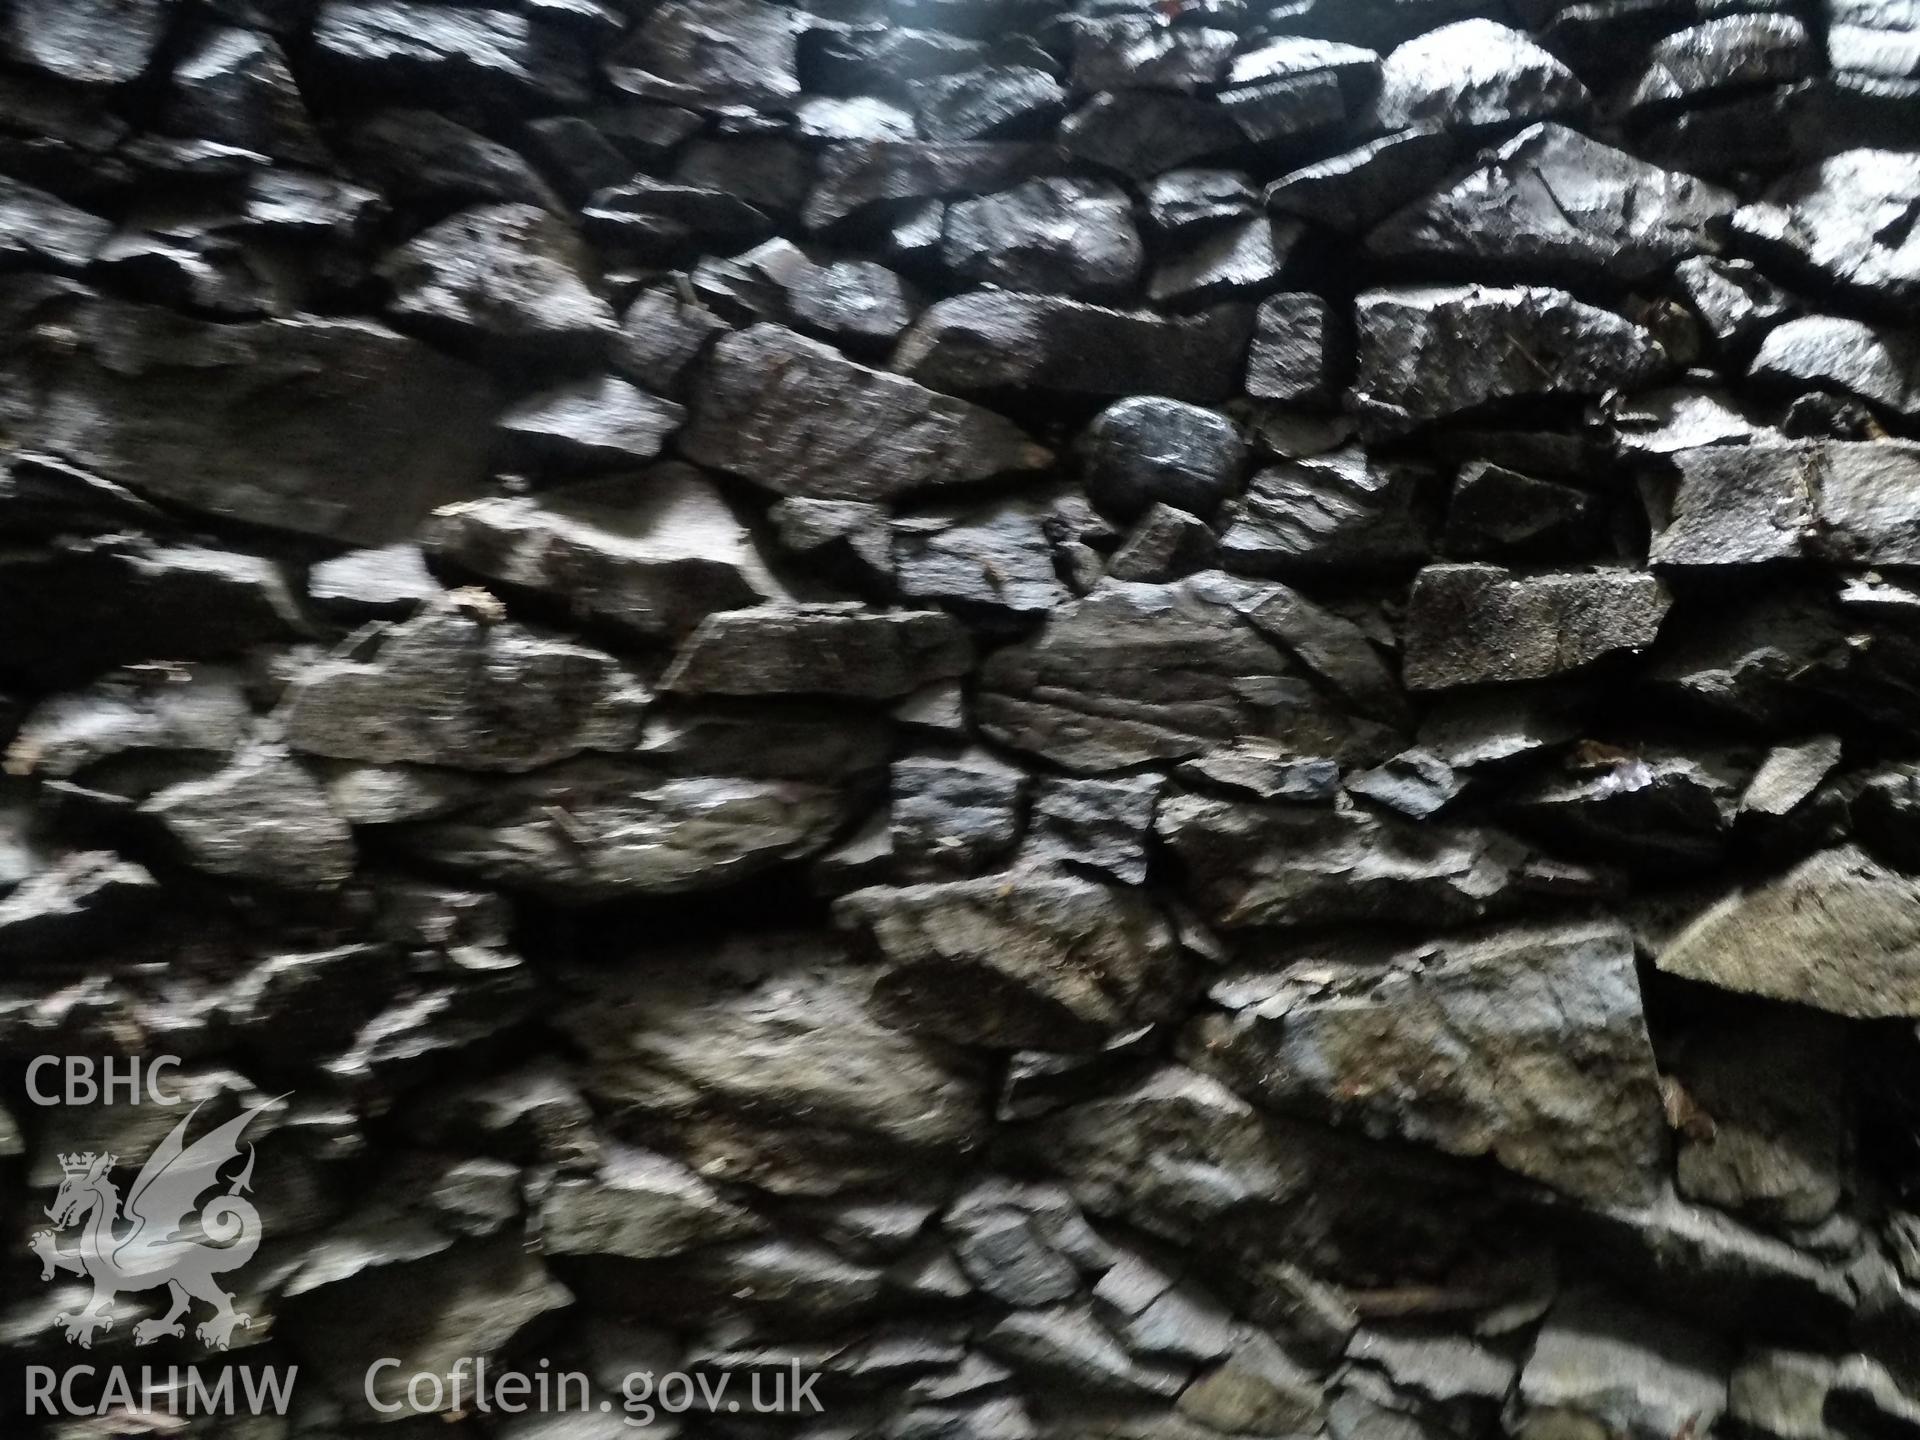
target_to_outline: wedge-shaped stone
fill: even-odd
[[[612,656],[582,646],[538,636],[517,625],[466,613],[458,596],[381,633],[371,658],[334,658],[315,663],[296,678],[285,701],[284,720],[289,744],[305,753],[382,764],[433,764],[473,770],[527,771],[588,750],[621,750],[634,744],[647,694],[637,678]]]
[[[1168,1017],[1180,1000],[1180,961],[1171,928],[1146,896],[1078,879],[1025,875],[856,891],[835,907],[841,923],[867,931],[888,965],[872,995],[879,1015],[902,1028],[970,1044],[1057,1050],[1096,1046],[1117,1032]]]
[[[782,593],[765,566],[749,532],[708,480],[688,466],[669,463],[637,476],[595,482],[529,496],[503,496],[446,507],[429,521],[425,545],[436,557],[461,571],[565,601],[577,614],[652,638],[681,636],[712,612],[757,605]]]
[[[796,607],[768,606],[709,615],[683,644],[660,684],[663,690],[686,695],[724,696],[815,695],[874,700],[902,696],[929,683],[966,673],[971,661],[971,646],[958,623],[941,611],[878,612],[855,605],[814,605]]]
[[[1367,248],[1380,257],[1448,262],[1514,278],[1550,280],[1605,277],[1628,282],[1644,278],[1703,248],[1711,222],[1732,214],[1739,201],[1730,191],[1688,175],[1649,164],[1557,123],[1533,126],[1492,152],[1480,167],[1444,191],[1405,207],[1370,234]]]
[[[486,470],[487,433],[497,401],[484,375],[376,323],[343,318],[214,325],[155,308],[102,300],[88,303],[62,327],[68,342],[41,350],[25,343],[0,373],[39,401],[16,433],[22,444],[65,456],[84,468],[150,496],[225,518],[363,544],[401,539],[435,506],[477,494]]]
[[[189,864],[218,877],[267,883],[291,889],[333,889],[343,883],[354,869],[354,850],[348,826],[331,810],[319,785],[284,749],[265,747],[241,755],[209,779],[186,782],[161,791],[140,808],[159,822],[179,845]]]
[[[546,1254],[648,1260],[704,1245],[743,1238],[765,1229],[764,1223],[714,1190],[706,1181],[665,1156],[620,1146],[612,1151],[593,1178],[563,1180],[550,1189],[539,1204],[542,1247]]]
[[[1618,922],[1529,925],[1400,950],[1376,944],[1310,946],[1284,969],[1223,979],[1210,992],[1225,1013],[1203,1017],[1187,1032],[1187,1057],[1262,1105],[1429,1145],[1460,1155],[1489,1155],[1507,1168],[1578,1196],[1611,1201],[1652,1198],[1664,1164],[1664,1117],[1636,974],[1633,936]]]
[[[1457,129],[1477,129],[1536,119],[1585,108],[1590,96],[1573,72],[1521,32],[1478,17],[1442,26],[1405,42],[1390,53],[1384,64],[1377,109],[1383,128],[1396,130],[1429,121]]]
[[[1208,919],[1224,928],[1305,926],[1348,922],[1376,923],[1383,914],[1405,924],[1458,924],[1481,918],[1515,901],[1516,869],[1524,857],[1523,846],[1497,831],[1413,823],[1343,803],[1333,808],[1230,800],[1192,792],[1164,800],[1155,827],[1160,838],[1186,868],[1190,893]]]
[[[1439,689],[1460,685],[1542,679],[1572,671],[1614,653],[1642,650],[1653,643],[1673,599],[1659,579],[1644,572],[1616,569],[1526,575],[1488,564],[1433,565],[1419,572],[1410,601],[1404,677],[1409,689]]]
[[[1645,387],[1667,368],[1666,356],[1652,334],[1613,312],[1579,301],[1564,291],[1542,287],[1457,286],[1374,290],[1359,295],[1356,306],[1359,346],[1358,372],[1351,398],[1364,419],[1388,434],[1491,404],[1533,397],[1585,397]]]
[[[1815,388],[1843,391],[1908,418],[1920,416],[1920,346],[1908,331],[1834,316],[1809,316],[1783,323],[1768,333],[1748,370],[1754,379],[1791,387],[1788,394]]]
[[[1732,892],[1691,921],[1655,958],[1660,970],[1723,988],[1792,1002],[1855,1018],[1920,1017],[1920,881],[1888,869],[1851,846],[1816,853],[1775,879]]]
[[[693,420],[679,438],[681,452],[699,463],[744,476],[780,494],[817,498],[885,502],[911,492],[1045,468],[1052,454],[1000,416],[968,402],[937,393],[906,377],[862,366],[824,344],[766,322],[718,341],[707,362],[703,383],[696,384]]]
[[[1771,187],[1762,201],[1742,208],[1735,216],[1734,229],[1748,244],[1795,261],[1820,276],[1912,311],[1920,306],[1920,231],[1910,223],[1915,207],[1920,204],[1920,154],[1891,150],[1857,149],[1836,154],[1788,174]]]

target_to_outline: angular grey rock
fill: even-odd
[[[1451,263],[1503,278],[1549,280],[1607,279],[1630,282],[1650,276],[1709,246],[1709,226],[1731,215],[1739,203],[1734,193],[1689,175],[1661,169],[1556,123],[1533,126],[1496,149],[1480,167],[1449,188],[1398,211],[1368,235],[1368,250],[1384,258]]]
[[[973,655],[964,631],[950,617],[939,611],[876,612],[853,605],[817,605],[796,607],[769,606],[710,614],[683,643],[660,683],[661,690],[686,695],[747,697],[792,694],[871,700],[895,698],[941,679],[966,673]]]
[[[1282,176],[1265,187],[1264,200],[1269,209],[1303,218],[1348,235],[1363,230],[1439,180],[1451,161],[1456,144],[1452,136],[1435,126],[1418,126],[1395,133]]]
[[[925,81],[919,88],[921,101],[916,124],[926,140],[949,143],[988,139],[1014,134],[1030,136],[1043,129],[1064,103],[1066,94],[1049,72],[1027,65],[991,65]]]
[[[1545,777],[1512,793],[1509,813],[1529,828],[1574,851],[1663,874],[1715,863],[1723,858],[1730,814],[1744,774],[1715,764],[1713,755],[1700,760],[1652,745],[1622,751],[1594,743],[1564,763],[1570,777]]]
[[[1519,1383],[1520,1435],[1546,1436],[1574,1426],[1591,1425],[1628,1440],[1672,1440],[1673,1435],[1692,1426],[1706,1434],[1723,1415],[1733,1357],[1725,1340],[1599,1291],[1576,1291],[1559,1300],[1548,1316],[1521,1371]]]
[[[138,674],[119,673],[77,691],[46,698],[25,714],[4,754],[7,775],[68,779],[97,764],[131,754],[168,752],[220,756],[238,748],[252,727],[253,716],[235,670],[219,665],[180,665],[157,684]]]
[[[186,782],[163,790],[141,806],[142,813],[156,819],[177,843],[190,865],[222,878],[261,882],[290,889],[335,889],[352,875],[356,856],[348,827],[330,808],[317,782],[281,748],[261,747],[241,755],[209,779]]]
[[[308,598],[316,607],[354,620],[403,618],[421,605],[439,595],[443,589],[428,570],[420,547],[409,544],[352,551],[311,567],[308,578]]]
[[[1058,141],[1072,159],[1114,172],[1136,183],[1144,183],[1165,172],[1243,146],[1245,135],[1221,106],[1194,96],[1148,91],[1115,91],[1095,95],[1066,118],[1058,130]]]
[[[897,874],[906,881],[948,880],[1000,867],[1019,841],[1025,777],[1019,770],[982,752],[952,758],[908,757],[894,761],[891,772],[891,848]]]
[[[981,668],[976,720],[988,737],[1082,774],[1197,756],[1243,735],[1266,736],[1310,757],[1362,747],[1369,738],[1365,724],[1351,721],[1318,695],[1298,668],[1244,613],[1263,597],[1259,587],[1204,573],[1167,586],[1107,581],[1085,598],[1060,607],[1036,638],[996,651]]]
[[[1733,224],[1736,237],[1765,255],[1781,257],[1825,279],[1895,305],[1908,314],[1920,307],[1920,248],[1911,243],[1905,219],[1920,200],[1920,153],[1854,148],[1791,171],[1769,188],[1763,199],[1736,212]]]
[[[797,72],[799,36],[807,27],[802,14],[755,4],[750,0],[672,0],[653,11],[609,61],[620,86],[631,93],[700,109],[733,105],[772,105],[797,98],[801,89]]]
[[[1131,1357],[1095,1319],[1084,1305],[1014,1312],[993,1325],[980,1337],[983,1348],[1044,1385],[1050,1382],[1084,1393],[1139,1397],[1172,1395],[1179,1391],[1186,1374],[1183,1367],[1145,1365]]]
[[[942,884],[859,890],[836,903],[840,924],[866,931],[886,964],[871,997],[878,1015],[901,1028],[966,1044],[1067,1050],[1097,1047],[1119,1032],[1169,1017],[1180,998],[1181,962],[1170,926],[1146,896],[1071,877],[1025,874],[1010,878],[991,876]]]
[[[433,507],[477,492],[484,474],[486,435],[496,400],[482,375],[372,322],[347,318],[215,325],[152,308],[102,300],[88,303],[69,323],[73,342],[41,355],[24,345],[4,373],[41,400],[16,433],[22,443],[57,454],[140,493],[222,517],[349,542],[377,544],[404,537]],[[437,417],[431,435],[419,429],[421,415]]]
[[[848,799],[836,785],[733,775],[676,777],[619,758],[596,757],[573,760],[490,786],[472,803],[449,817],[404,827],[394,835],[397,844],[427,864],[507,889],[531,891],[562,904],[583,904],[654,895],[678,895],[722,888],[824,850],[850,819]]]
[[[504,496],[443,508],[429,522],[422,541],[437,559],[465,573],[565,602],[572,614],[653,639],[680,637],[712,612],[756,606],[781,594],[747,529],[706,478],[689,466],[667,463],[635,477],[609,478],[530,496]]]
[[[1047,612],[1070,597],[1058,578],[1040,509],[1032,503],[1009,502],[970,511],[918,515],[894,525],[894,568],[901,596],[912,601],[949,604],[965,615],[1023,617]]]
[[[790,498],[777,502],[769,512],[783,548],[854,586],[881,594],[894,593],[894,535],[886,508],[861,502]],[[973,579],[986,580],[983,570]]]
[[[1791,297],[1750,262],[1697,255],[1676,266],[1675,276],[1688,302],[1719,346],[1736,351],[1749,351],[1773,327],[1789,317],[1795,308]]]
[[[642,1260],[656,1259],[704,1245],[745,1238],[765,1229],[764,1222],[722,1196],[696,1174],[664,1156],[620,1146],[609,1153],[593,1178],[560,1181],[542,1197],[538,1214],[543,1251],[549,1255]]]
[[[1839,317],[1816,315],[1785,321],[1768,331],[1748,369],[1751,379],[1793,389],[1798,394],[1810,389],[1839,390],[1910,419],[1920,415],[1920,344],[1906,331]]]
[[[1611,654],[1643,650],[1654,642],[1672,600],[1664,585],[1650,574],[1622,569],[1522,575],[1494,565],[1429,565],[1416,577],[1406,638],[1405,680],[1410,689],[1431,690],[1461,685],[1541,679],[1575,670]]]
[[[1303,946],[1291,966],[1216,982],[1210,997],[1226,1012],[1194,1021],[1184,1042],[1187,1059],[1267,1107],[1403,1138],[1461,1155],[1489,1155],[1508,1169],[1574,1195],[1604,1201],[1651,1199],[1666,1165],[1660,1084],[1641,1006],[1632,934],[1616,921],[1521,925],[1402,950],[1392,944]]]
[[[1190,892],[1207,919],[1223,928],[1292,927],[1345,922],[1367,923],[1388,912],[1401,923],[1447,925],[1480,919],[1512,902],[1522,847],[1497,831],[1414,823],[1344,805],[1332,809],[1238,802],[1195,793],[1171,796],[1162,802],[1157,822],[1158,836],[1188,869]]]
[[[525,204],[502,204],[466,210],[426,230],[383,258],[378,270],[394,291],[387,313],[444,345],[511,358],[554,358],[598,355],[617,327],[611,308],[590,287],[588,254],[576,235],[548,212]]]
[[[808,230],[821,233],[855,217],[870,206],[1002,190],[1050,170],[1043,145],[1014,142],[943,143],[881,140],[846,142],[832,146],[824,158],[817,181],[806,202],[802,217]]]
[[[1145,218],[1152,231],[1163,241],[1188,239],[1207,230],[1252,215],[1258,201],[1244,172],[1218,169],[1196,168],[1170,171],[1154,179],[1144,190]]]
[[[160,900],[160,886],[144,868],[107,851],[79,851],[64,856],[0,896],[0,942],[9,956],[22,960],[59,960],[94,954]]]
[[[569,41],[514,10],[430,4],[414,0],[323,0],[314,18],[311,42],[312,61],[345,83],[415,105],[427,100],[458,106],[479,98],[525,107],[584,104],[590,95],[585,57]]]
[[[1033,805],[1028,854],[1038,861],[1098,871],[1128,886],[1143,885],[1148,874],[1148,847],[1163,779],[1155,774],[1113,779],[1049,779],[1040,783]]]
[[[1182,1393],[1176,1406],[1177,1413],[1211,1430],[1231,1434],[1277,1434],[1314,1433],[1324,1422],[1324,1391],[1319,1379],[1290,1356],[1269,1337],[1256,1333],[1246,1336],[1222,1364],[1203,1375]]]
[[[1348,792],[1418,821],[1440,812],[1460,795],[1466,784],[1445,761],[1427,751],[1415,747],[1397,754],[1375,768],[1357,773],[1346,782]]]
[[[112,229],[112,224],[53,195],[0,175],[0,262],[12,268],[49,267],[76,272],[87,267],[101,250]]]
[[[911,323],[919,306],[917,295],[888,268],[868,261],[837,261],[813,269],[796,279],[787,297],[791,319],[800,328],[822,334],[851,350],[887,349]]]
[[[948,208],[941,255],[946,269],[963,280],[1013,289],[1066,294],[1093,300],[1125,300],[1133,293],[1143,262],[1143,248],[1133,223],[1131,202],[1123,189],[1109,182],[1061,178],[1032,180],[1001,193],[957,201]]]
[[[1099,413],[1082,436],[1079,451],[1089,495],[1106,513],[1132,520],[1158,501],[1202,517],[1210,517],[1239,486],[1251,447],[1237,425],[1220,413],[1187,403],[1148,395],[1121,400]]]
[[[1582,397],[1643,388],[1668,367],[1664,352],[1650,333],[1615,313],[1580,302],[1564,291],[1540,287],[1499,288],[1466,286],[1378,290],[1361,293],[1356,302],[1359,348],[1358,372],[1351,398],[1363,419],[1390,434],[1497,402],[1536,396]]]
[[[1329,403],[1336,394],[1349,363],[1351,339],[1345,319],[1317,295],[1299,293],[1270,296],[1256,311],[1256,326],[1247,361],[1246,390],[1253,398],[1316,407]]]
[[[912,112],[870,95],[851,98],[813,97],[801,101],[795,112],[795,133],[804,139],[825,142],[848,141],[913,141],[917,134]]]
[[[1442,26],[1396,47],[1385,59],[1376,110],[1383,128],[1397,130],[1431,122],[1455,129],[1483,129],[1583,110],[1589,102],[1589,93],[1569,69],[1522,33],[1486,19],[1469,19]]]
[[[1216,538],[1208,523],[1191,513],[1156,500],[1136,523],[1122,547],[1113,556],[1106,573],[1116,580],[1162,582],[1178,579],[1193,572],[1214,567],[1217,556]]]
[[[115,87],[128,84],[144,73],[166,33],[172,7],[164,0],[138,0],[130,5],[116,0],[18,0],[0,20],[0,54],[17,63],[81,86]]]
[[[394,198],[446,208],[486,202],[523,203],[559,211],[563,203],[518,152],[429,110],[394,108],[379,111],[344,131],[340,146],[351,161],[354,173]]]
[[[327,169],[331,160],[316,131],[281,47],[270,37],[242,28],[218,27],[205,32],[173,68],[171,88],[161,116],[168,128],[180,134],[205,137],[296,165]]]
[[[411,620],[384,629],[371,652],[323,660],[302,670],[289,687],[282,716],[289,745],[304,753],[379,764],[433,764],[465,769],[523,772],[590,750],[615,751],[632,747],[648,695],[636,676],[612,657],[585,647],[538,636],[517,625],[470,613],[458,593]]]
[[[1780,819],[1805,802],[1840,761],[1843,746],[1838,735],[1817,736],[1797,745],[1785,745],[1774,748],[1752,778],[1738,803],[1741,818]]]
[[[681,395],[687,373],[715,336],[729,331],[728,323],[703,305],[666,287],[646,289],[631,302],[622,318],[621,330],[609,349],[608,360],[613,369],[642,388],[660,395]]]
[[[560,1013],[556,1023],[586,1054],[584,1087],[600,1103],[648,1115],[696,1170],[709,1179],[757,1185],[781,1194],[818,1195],[896,1178],[917,1167],[948,1169],[981,1142],[987,1117],[977,1085],[945,1067],[928,1044],[873,1019],[865,1004],[874,969],[851,961],[830,936],[778,933],[653,952],[652,962],[587,975],[577,1003]]]
[[[1599,497],[1578,487],[1532,477],[1490,462],[1475,462],[1463,467],[1454,484],[1441,537],[1441,547],[1450,556],[1463,559],[1559,558],[1582,551],[1596,538],[1602,507]]]
[[[1838,1366],[1830,1356],[1755,1346],[1745,1353],[1731,1373],[1726,1413],[1729,1419],[1753,1433],[1788,1440],[1822,1440],[1832,1433],[1823,1417]]]
[[[614,249],[660,264],[682,260],[707,247],[733,250],[767,239],[777,227],[767,213],[734,191],[709,186],[661,180],[641,175],[622,184],[594,191],[581,211],[589,235]]]
[[[1314,459],[1285,462],[1256,472],[1233,520],[1219,541],[1223,565],[1236,573],[1285,576],[1320,572],[1403,570],[1427,557],[1432,545],[1420,504],[1421,472],[1404,464],[1374,460],[1356,445]]]
[[[1031,1219],[1012,1207],[991,1207],[948,1218],[942,1226],[952,1240],[955,1259],[980,1291],[1006,1304],[1024,1308],[1036,1308],[1072,1299],[1080,1290],[1080,1278],[1070,1264],[1042,1241]]]
[[[1240,741],[1179,765],[1177,774],[1207,786],[1242,792],[1266,800],[1314,803],[1334,801],[1340,790],[1340,767],[1334,761],[1293,757],[1284,748],[1265,741]]]
[[[1920,538],[1908,522],[1916,493],[1920,493],[1920,446],[1893,442],[1768,441],[1747,446],[1710,446],[1679,451],[1669,458],[1679,481],[1648,552],[1651,563],[1681,568],[1741,565],[1805,558],[1852,566],[1903,565],[1920,562]]]
[[[779,493],[825,499],[888,501],[911,491],[1045,468],[1052,455],[996,414],[895,375],[865,367],[777,325],[761,324],[722,339],[709,354],[691,422],[678,440],[681,453],[699,463],[742,475]]]
[[[1661,106],[1695,104],[1722,91],[1792,82],[1819,68],[1819,49],[1803,24],[1791,15],[1729,15],[1668,35],[1650,49],[1644,69],[1632,83],[1625,102],[1628,109],[1643,110]]]
[[[1344,82],[1335,69],[1329,69],[1267,79],[1226,89],[1217,98],[1246,139],[1256,144],[1297,144],[1309,137],[1334,129],[1347,119],[1349,94],[1364,87]],[[1360,68],[1370,74],[1379,61],[1368,51],[1366,64]]]
[[[497,429],[507,462],[536,471],[564,473],[629,467],[655,458],[684,420],[684,408],[610,376],[566,383],[530,396],[509,408],[499,419]]]
[[[1238,38],[1232,30],[1202,26],[1166,26],[1155,15],[1116,15],[1080,22],[1073,30],[1071,85],[1076,92],[1088,93],[1136,88],[1190,93],[1211,89],[1225,68]]]
[[[1206,233],[1187,253],[1165,261],[1155,270],[1148,284],[1148,297],[1157,304],[1184,305],[1266,293],[1278,288],[1306,229],[1304,222],[1285,217],[1254,216]]]
[[[1788,1001],[1854,1018],[1920,1016],[1920,883],[1876,863],[1852,846],[1818,852],[1772,879],[1730,893],[1695,917],[1654,957],[1660,970],[1730,990]]]

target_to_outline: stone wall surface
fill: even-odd
[[[1171,1440],[1324,1435],[1330,1440],[1890,1440],[1920,1429],[1920,2],[1845,0],[0,0],[0,1435],[447,1440]],[[297,1366],[285,1415],[187,1415],[110,1377],[173,1365],[204,1378]],[[474,1374],[583,1375],[587,1409],[516,1412]],[[702,1380],[714,1401],[640,1413],[641,1375]],[[107,1060],[163,1062],[155,1095],[88,1091]],[[33,1376],[88,1366],[50,1414]]]

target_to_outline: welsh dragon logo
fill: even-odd
[[[70,1342],[91,1349],[95,1332],[113,1328],[113,1302],[120,1292],[167,1288],[171,1303],[166,1315],[134,1326],[135,1344],[149,1344],[165,1336],[185,1338],[183,1319],[196,1299],[214,1307],[213,1316],[195,1328],[198,1339],[212,1348],[227,1350],[235,1327],[249,1327],[252,1317],[235,1311],[232,1296],[215,1278],[245,1266],[257,1251],[262,1225],[254,1204],[241,1197],[251,1186],[254,1147],[247,1145],[244,1168],[198,1210],[198,1228],[204,1239],[181,1234],[202,1194],[221,1182],[219,1172],[240,1157],[239,1135],[271,1100],[223,1124],[189,1146],[184,1138],[200,1106],[178,1124],[145,1163],[127,1194],[123,1213],[120,1191],[110,1178],[118,1156],[86,1152],[60,1156],[64,1177],[47,1215],[56,1228],[37,1232],[28,1246],[41,1260],[43,1282],[63,1273],[86,1275],[95,1291],[87,1306],[55,1317]],[[65,1251],[56,1247],[56,1232],[82,1226],[76,1247]]]

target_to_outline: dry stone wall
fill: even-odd
[[[0,1397],[20,1434],[602,1440],[629,1434],[903,1440],[1479,1440],[1880,1440],[1920,1431],[1920,3],[1890,0],[0,0]],[[287,1414],[179,1416],[173,1391],[116,1399],[113,1374],[298,1367]],[[582,1375],[586,1409],[513,1412],[476,1374]],[[730,1392],[640,1428],[634,1376],[673,1373]],[[149,1185],[189,1107],[203,1172]],[[95,1089],[107,1062],[155,1064],[154,1090]],[[813,1377],[776,1415],[748,1412],[773,1375]],[[35,1375],[94,1367],[34,1413]]]

